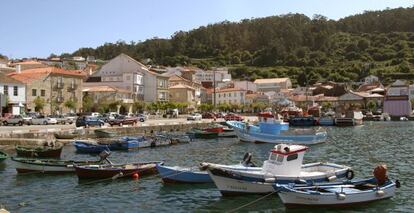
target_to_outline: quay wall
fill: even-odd
[[[194,122],[180,122],[164,124],[165,123],[151,124],[151,125],[143,123],[136,126],[110,127],[112,128],[101,128],[112,132],[116,132],[118,136],[129,135],[141,135],[139,134],[149,135],[156,132],[169,131],[171,132],[186,131],[190,130],[192,128],[200,128],[208,126],[212,122],[208,121],[200,121]],[[42,144],[47,141],[53,140],[54,138],[53,133],[62,133],[70,131],[75,130],[75,127],[70,128],[54,129],[30,130],[18,130],[7,132],[0,132],[0,145],[38,145]],[[76,128],[80,132],[80,138],[95,138],[94,130],[98,128]],[[70,140],[56,140],[63,143],[72,142]]]

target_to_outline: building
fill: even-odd
[[[133,95],[133,100],[142,100],[146,102],[168,101],[168,76],[164,76],[149,70],[149,68],[129,56],[122,53],[111,60],[103,66],[90,77],[94,79],[94,82],[88,82],[85,86],[93,86],[104,85],[124,89],[130,91]]]
[[[384,101],[384,112],[387,113],[392,116],[409,116],[411,113],[412,106],[409,97],[410,96],[409,91],[409,87],[404,81],[398,80],[392,84],[388,87],[386,95]]]
[[[186,103],[188,104],[188,108],[192,109],[196,108],[199,101],[196,100],[195,88],[188,85],[182,84],[176,84],[178,85],[170,86],[169,89],[169,100],[173,102]]]
[[[259,92],[278,92],[282,89],[290,89],[292,86],[291,80],[288,78],[271,78],[269,79],[256,79],[254,82],[255,86],[256,85],[258,93]]]
[[[1,98],[0,105],[0,115],[4,113],[10,113],[14,115],[18,115],[23,113],[26,102],[26,89],[25,84],[15,79],[10,77],[5,74],[0,72],[0,94]]]
[[[235,88],[225,88],[223,89],[216,89],[216,95],[215,93],[216,100],[216,104],[246,104],[246,95],[247,91],[243,89]]]
[[[324,96],[337,97],[341,96],[347,93],[347,91],[345,85],[346,84],[340,84],[333,82],[329,81],[331,82],[321,83],[315,84],[311,91],[312,91],[312,95],[318,95],[323,94]]]
[[[347,110],[353,108],[362,108],[367,109],[367,106],[368,102],[372,101],[377,104],[376,105],[377,107],[381,107],[384,99],[384,96],[379,94],[364,92],[359,92],[349,91],[349,92],[341,96],[340,96],[338,100],[340,105],[342,106],[344,110]]]
[[[203,87],[210,88],[214,86],[215,84],[216,86],[221,82],[228,82],[232,80],[231,75],[226,67],[221,67],[223,68],[214,68],[211,70],[207,70],[205,71],[200,69],[194,70],[194,80],[202,83]]]
[[[254,82],[243,80],[244,81],[235,80],[233,81],[219,82],[217,85],[217,87],[222,88],[238,88],[246,90],[253,92],[255,92],[257,91],[256,84],[252,83]]]
[[[41,111],[46,114],[57,114],[78,111],[82,108],[82,89],[83,81],[85,77],[85,73],[79,70],[69,70],[53,67],[48,67],[42,68],[29,69],[8,74],[8,76],[22,82],[26,85],[26,111]],[[45,101],[45,106],[41,109],[36,109],[35,100],[38,97]],[[70,109],[64,105],[67,103],[73,103],[74,108]]]
[[[379,82],[379,78],[378,77],[373,75],[370,75],[364,78],[364,84],[371,84],[377,82]]]
[[[182,76],[180,76],[175,74],[169,77],[169,87],[171,88],[172,86],[179,85],[186,85],[193,88],[195,91],[195,96],[193,101],[194,101],[196,105],[202,104],[201,103],[201,91],[203,87],[202,87],[201,83],[192,81],[187,78],[185,78]],[[188,77],[190,77],[189,75]]]
[[[119,105],[117,111],[119,113],[132,113],[132,108],[134,101],[132,98],[132,94],[130,91],[120,88],[113,87],[109,86],[84,86],[82,91],[83,93],[83,97],[88,96],[90,96],[95,104],[97,104],[105,102],[117,102],[119,101],[123,105]]]
[[[45,64],[36,60],[24,60],[26,61],[22,61],[14,62],[10,63],[10,66],[15,68],[17,72],[19,70],[21,71],[29,69],[44,68],[48,67],[49,66]]]

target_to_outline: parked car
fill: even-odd
[[[215,113],[216,118],[224,118],[225,115],[226,117],[226,113],[220,112],[219,113]]]
[[[41,115],[40,116],[33,118],[32,117],[31,124],[36,125],[44,125],[53,124],[57,124],[57,119],[52,117],[48,117]]]
[[[11,124],[12,125],[17,125],[21,126],[26,123],[25,122],[25,121],[23,117],[24,116],[18,115],[13,115],[8,118],[4,119],[3,124],[4,125],[6,126]]]
[[[97,126],[101,127],[102,126],[105,124],[103,120],[99,119],[98,117],[86,116],[79,116],[76,120],[76,124],[75,122],[76,127],[78,127],[85,126],[83,127]]]
[[[217,116],[213,113],[207,112],[208,113],[203,113],[202,116],[203,119],[215,119],[216,117]]]
[[[78,117],[76,113],[68,113],[63,115],[68,119],[71,119],[74,123],[76,121],[77,117]]]
[[[201,120],[202,119],[202,115],[198,113],[194,113],[190,114],[188,117],[187,115],[187,120]]]
[[[98,112],[92,112],[91,115],[91,117],[98,117],[103,116]]]
[[[236,114],[230,113],[226,115],[225,114],[224,119],[227,121],[242,121],[245,119],[241,116]]]
[[[121,125],[130,124],[134,125],[138,122],[138,118],[137,117],[127,116],[119,115],[121,116],[118,116],[114,119],[108,121],[110,122],[108,122],[111,126],[116,125],[123,126]]]
[[[69,117],[66,117],[62,115],[50,115],[49,118],[53,118],[56,119],[58,124],[73,124],[71,123],[75,122],[75,120]]]
[[[101,116],[98,117],[101,119],[106,123],[110,122],[108,121],[115,119],[118,115],[119,117],[119,114],[113,112],[107,113],[106,113]]]
[[[137,121],[138,120],[141,122],[146,122],[144,121],[148,120],[148,115],[143,114],[139,114],[135,117],[137,117]]]

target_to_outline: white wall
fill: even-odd
[[[8,84],[0,83],[0,93],[1,93],[8,96],[9,100],[9,103],[16,104],[20,103],[23,104],[26,102],[26,88],[24,85],[14,84]],[[14,90],[14,86],[17,86],[18,88],[18,96],[14,96],[13,92]],[[4,94],[4,85],[7,85],[8,87],[8,94]]]

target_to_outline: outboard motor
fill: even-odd
[[[254,163],[251,162],[252,154],[248,152],[246,153],[245,154],[241,163],[243,166],[248,167],[255,167]]]
[[[380,164],[382,165],[379,165],[374,169],[373,174],[377,181],[378,186],[383,186],[388,179],[387,172],[387,166],[384,164]]]
[[[105,150],[103,151],[99,154],[100,160],[100,162],[106,161],[110,164],[112,164],[112,162],[107,159],[108,155],[109,157],[111,153]]]

